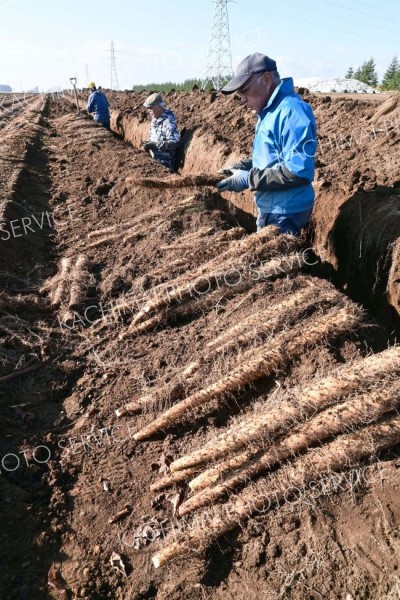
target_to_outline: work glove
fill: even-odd
[[[156,144],[153,142],[147,142],[143,144],[143,150],[148,151],[152,150],[155,151],[158,149]]]
[[[252,159],[250,158],[248,159],[243,159],[239,161],[231,166],[231,169],[237,169],[241,170],[250,171],[253,165],[252,164]]]
[[[226,174],[226,175],[230,175],[232,174],[234,170],[239,170],[250,171],[252,168],[252,159],[250,158],[248,159],[243,159],[231,165],[224,167],[217,171],[217,173]]]
[[[221,181],[216,184],[217,189],[221,192],[225,192],[229,191],[234,192],[241,192],[249,187],[248,179],[249,175],[249,172],[245,170],[231,169],[227,172],[231,172],[233,174],[231,176]],[[228,169],[224,169],[223,172],[227,170]]]
[[[221,174],[229,176],[233,174],[233,169],[236,168],[232,165],[229,165],[218,170],[217,173],[217,174]]]

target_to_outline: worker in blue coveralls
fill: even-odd
[[[277,225],[283,233],[298,235],[309,222],[313,208],[315,195],[312,183],[314,177],[316,146],[316,125],[311,106],[294,92],[293,78],[280,78],[275,61],[259,52],[246,57],[238,66],[235,76],[220,90],[225,94],[238,93],[243,103],[258,115],[251,159],[246,159],[223,169],[222,173],[231,175],[216,185],[220,191],[240,192],[248,188],[255,193],[255,201],[258,213],[257,222],[257,231],[268,225]]]
[[[147,141],[143,144],[143,149],[148,152],[158,162],[172,170],[175,168],[176,153],[180,140],[180,134],[177,127],[174,113],[166,107],[162,95],[157,93],[149,95],[144,104],[144,107],[150,110],[152,114],[151,124]]]
[[[90,96],[89,96],[86,109],[88,113],[94,113],[93,116],[94,121],[100,124],[106,128],[110,130],[110,119],[109,104],[107,99],[104,93],[96,88],[95,82],[92,82],[87,85],[90,91]]]

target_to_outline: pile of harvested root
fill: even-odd
[[[276,227],[267,227],[260,233],[241,239],[241,228],[238,228],[238,240],[234,239],[235,230],[220,233],[220,238],[233,239],[228,248],[217,256],[202,264],[195,271],[185,272],[176,278],[170,279],[152,289],[152,300],[146,301],[149,292],[144,292],[143,297],[135,300],[143,300],[143,306],[132,319],[129,327],[121,337],[136,335],[150,330],[162,322],[167,322],[183,312],[194,311],[215,305],[218,298],[227,299],[250,289],[260,280],[268,280],[300,271],[307,264],[307,257],[300,250],[299,241],[291,236],[278,236]],[[125,300],[126,307],[129,307],[129,300]],[[201,238],[203,231],[196,235]]]
[[[177,513],[179,517],[195,513],[191,519],[185,518],[178,537],[175,531],[168,536],[164,547],[152,559],[156,568],[168,561],[205,546],[233,529],[252,516],[274,508],[289,495],[327,474],[349,468],[400,442],[400,419],[397,414],[400,401],[400,385],[397,378],[400,368],[400,347],[394,347],[377,355],[373,355],[341,369],[329,376],[314,382],[306,389],[288,390],[271,405],[268,398],[257,404],[252,415],[241,416],[234,424],[196,450],[172,462],[169,474],[153,484],[150,489],[157,492],[170,486],[187,481],[191,494],[179,507]],[[258,360],[258,371],[249,366],[243,367],[228,380],[216,383],[215,390],[205,390],[177,405],[175,410],[167,411],[148,427],[138,432],[135,437],[140,440],[169,425],[197,400],[207,401],[212,393],[224,394],[236,390],[256,377],[271,372],[273,361],[272,352],[266,361]],[[329,337],[339,334],[346,327],[356,327],[359,316],[343,308],[340,320],[332,321],[330,330],[323,324],[318,334]],[[305,331],[303,343],[309,337]],[[285,358],[291,358],[290,349]]]
[[[179,486],[179,498],[184,500],[177,510],[176,517],[185,517],[178,528],[168,535],[163,547],[153,558],[153,564],[157,567],[192,550],[201,548],[233,529],[256,513],[271,509],[286,497],[288,489],[302,488],[310,481],[334,471],[340,471],[398,443],[400,439],[400,420],[396,414],[400,399],[400,386],[396,378],[400,369],[400,347],[393,347],[377,355],[373,355],[338,369],[330,375],[312,382],[307,388],[279,390],[252,404],[252,410],[245,405],[234,423],[195,450],[173,461],[168,473],[151,485],[151,490],[157,493],[172,486]],[[230,406],[238,407],[248,391],[263,379],[274,377],[307,352],[332,343],[337,339],[365,326],[365,316],[362,310],[333,288],[308,277],[299,277],[300,284],[283,300],[257,311],[224,330],[204,347],[202,356],[182,369],[186,387],[179,378],[175,386],[166,385],[116,410],[118,417],[136,414],[137,430],[133,437],[136,443],[167,433],[185,423],[192,423],[222,407],[229,412]],[[222,296],[243,295],[261,282],[297,274],[307,263],[307,257],[294,237],[281,235],[272,226],[257,234],[232,242],[227,250],[190,273],[186,272],[157,286],[154,298],[144,303],[120,338],[136,335],[162,325],[186,311],[194,312],[199,305],[204,310]],[[221,354],[230,356],[229,370],[213,381],[204,383],[204,372]],[[224,275],[234,269],[243,275],[231,286]],[[253,272],[256,263],[258,277],[242,276]]]
[[[74,320],[73,310],[78,308],[83,304],[86,299],[87,290],[94,282],[94,278],[90,273],[90,267],[88,257],[84,254],[80,254],[76,257],[65,257],[61,259],[58,273],[41,288],[41,293],[49,293],[51,305],[60,310],[62,320],[67,323]]]

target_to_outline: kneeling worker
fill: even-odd
[[[298,235],[310,220],[314,202],[314,190],[312,184],[314,177],[316,145],[316,125],[311,106],[294,92],[293,78],[280,79],[275,61],[259,52],[246,57],[239,65],[235,76],[221,91],[225,94],[238,93],[243,103],[258,115],[251,159],[243,160],[221,171],[231,175],[216,185],[220,191],[240,192],[248,188],[255,192],[255,202],[258,210],[257,231],[268,225],[277,225],[283,233]]]
[[[166,107],[161,94],[154,93],[147,98],[143,106],[152,112],[152,119],[149,133],[148,140],[143,146],[144,150],[149,152],[154,159],[170,169],[174,169],[176,156],[176,151],[180,141],[180,135],[177,127],[174,113],[168,109]]]
[[[88,113],[94,113],[93,117],[94,121],[104,126],[105,128],[110,129],[110,121],[109,104],[107,99],[104,93],[98,89],[96,89],[96,84],[92,82],[88,84],[88,87],[91,92],[88,100],[86,109]]]

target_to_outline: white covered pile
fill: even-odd
[[[331,79],[323,79],[316,77],[296,79],[294,82],[297,87],[303,87],[308,88],[310,92],[335,93],[379,93],[379,91],[358,80],[354,79],[337,78]]]

